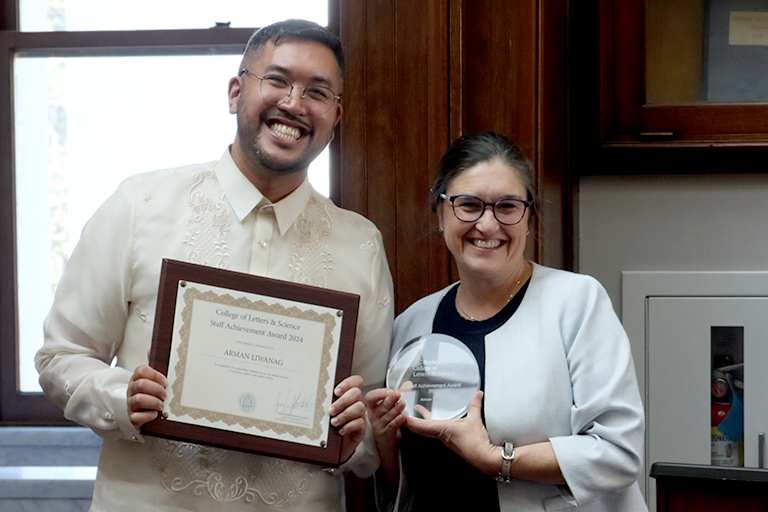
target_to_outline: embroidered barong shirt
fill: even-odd
[[[92,429],[104,438],[91,511],[234,511],[293,510],[342,511],[343,476],[312,465],[140,435],[128,418],[126,392],[130,376],[138,365],[147,363],[162,259],[168,258],[359,294],[360,302],[352,371],[365,379],[365,389],[383,386],[393,314],[392,283],[380,234],[372,223],[358,214],[339,208],[312,188],[306,179],[293,193],[273,205],[248,181],[226,151],[219,161],[135,175],[125,181],[88,222],[58,287],[54,303],[45,324],[45,344],[35,357],[42,387],[48,396],[64,410],[65,417]],[[372,445],[362,443],[345,467],[365,477],[379,464]]]

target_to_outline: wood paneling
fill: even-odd
[[[489,130],[501,131],[520,144],[536,166],[544,205],[539,222],[534,228],[527,256],[539,262],[561,268],[572,268],[572,214],[571,187],[566,166],[567,116],[566,66],[567,2],[544,0],[519,2],[491,0],[361,0],[341,3],[339,29],[347,57],[344,102],[345,112],[339,132],[340,174],[332,189],[341,206],[360,212],[376,223],[382,233],[396,288],[396,309],[398,313],[417,299],[444,286],[456,278],[427,202],[433,174],[450,141],[464,133]]]
[[[537,168],[537,31],[537,2],[499,2],[491,0],[478,0],[466,4],[463,10],[462,59],[462,134],[490,130],[505,134],[519,145]],[[526,253],[527,258],[537,259],[538,226],[533,225]]]
[[[577,196],[578,186],[568,166],[568,142],[569,110],[567,72],[569,59],[567,39],[568,29],[568,3],[564,1],[546,1],[540,3],[538,16],[537,63],[536,157],[541,205],[538,229],[536,233],[536,261],[548,266],[571,270],[576,268],[575,256]]]
[[[538,6],[536,1],[518,2],[500,2],[492,0],[474,0],[467,3],[464,12],[463,58],[464,131],[468,133],[478,131],[491,130],[503,133],[515,140],[535,163],[536,151],[537,64]]]
[[[572,188],[567,167],[567,99],[566,80],[567,44],[567,3],[558,1],[501,2],[490,0],[480,0],[461,5],[460,44],[453,44],[451,57],[459,51],[461,65],[451,67],[452,76],[459,71],[461,78],[460,87],[452,90],[452,105],[455,100],[461,105],[461,117],[454,120],[461,125],[461,133],[489,130],[501,132],[516,141],[531,159],[537,172],[541,208],[538,222],[533,226],[527,249],[527,257],[544,264],[559,268],[572,268]]]
[[[342,4],[340,32],[347,56],[346,80],[344,98],[345,111],[340,132],[341,167],[339,188],[341,205],[362,213],[376,223],[382,233],[396,288],[396,308],[399,313],[417,299],[448,284],[448,258],[441,241],[433,232],[433,219],[428,207],[428,193],[435,168],[450,139],[449,128],[448,3],[439,1],[369,0]]]

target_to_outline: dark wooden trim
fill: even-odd
[[[753,468],[731,468],[689,464],[655,463],[651,467],[650,476],[656,479],[656,499],[657,512],[696,512],[704,510],[766,511],[768,506],[768,470]]]
[[[747,173],[764,172],[753,162],[762,161],[768,151],[766,144],[768,130],[766,106],[742,104],[682,105],[666,106],[645,104],[644,85],[644,62],[644,1],[601,0],[598,4],[579,4],[571,9],[569,27],[569,119],[569,169],[575,181],[579,176],[600,175],[659,175],[668,174]],[[640,132],[671,131],[681,132],[673,137],[639,137]],[[578,240],[577,206],[574,206],[574,240]],[[574,258],[579,250],[574,247]]]
[[[645,132],[672,132],[676,134],[673,140],[690,140],[735,141],[768,142],[768,119],[766,105],[708,104],[704,106],[700,105],[683,105],[667,106],[643,105],[639,110]],[[644,138],[635,136],[635,140]],[[618,133],[616,140],[621,140]]]
[[[659,159],[652,150],[659,148],[708,147],[723,147],[744,148],[764,146],[768,149],[768,103],[733,103],[649,104],[646,100],[646,55],[645,48],[646,10],[645,0],[600,0],[596,15],[599,21],[599,36],[598,47],[589,50],[599,62],[599,82],[600,98],[598,102],[600,113],[600,146],[615,148],[642,147],[650,151],[641,154],[649,163]],[[687,153],[696,160],[696,166],[706,166],[707,151]],[[571,27],[579,31],[582,41],[589,40],[588,30],[575,24]],[[572,78],[586,81],[591,80],[583,75]],[[680,172],[668,166],[667,171],[672,174]]]
[[[395,286],[395,309],[398,314],[417,299],[448,284],[448,254],[440,238],[430,231],[433,216],[427,207],[428,190],[437,162],[449,144],[449,84],[448,11],[444,1],[436,0],[356,0],[340,1],[339,32],[347,59],[343,102],[345,111],[338,129],[339,161],[337,189],[339,205],[365,215],[375,223],[381,231]],[[347,509],[355,512],[374,509],[372,479],[365,481],[346,475]]]
[[[339,33],[345,53],[346,64],[344,89],[342,102],[344,113],[337,131],[337,137],[340,148],[340,157],[337,182],[335,187],[338,191],[339,206],[355,211],[363,215],[367,215],[365,177],[367,173],[365,153],[366,142],[365,131],[367,116],[365,101],[367,93],[364,80],[367,62],[366,43],[366,2],[341,2],[339,17]]]
[[[14,31],[20,28],[19,22],[18,5],[17,0],[7,0],[0,3],[0,31]]]
[[[339,127],[337,127],[336,135],[329,145],[329,197],[336,205],[341,204],[341,194],[339,174],[340,162],[340,155],[341,147],[340,142]],[[341,0],[328,0],[328,29],[339,37],[341,26]]]
[[[398,87],[396,115],[397,131],[396,183],[397,225],[397,252],[398,270],[403,269],[396,277],[399,311],[428,293],[445,287],[449,261],[441,237],[436,234],[436,220],[428,205],[429,191],[438,162],[449,143],[449,31],[448,27],[449,13],[447,3],[434,1],[422,2],[399,1],[396,19],[397,30],[395,41],[407,40],[412,43],[396,49],[396,72],[402,85]],[[427,24],[423,20],[435,20]]]
[[[211,53],[231,54],[242,53],[248,40],[254,29],[250,28],[212,28],[208,29],[145,31],[60,32],[2,32],[3,47],[30,55],[53,56],[87,56],[158,55],[169,55]]]
[[[755,147],[747,147],[740,145],[733,147],[718,147],[708,143],[701,146],[649,147],[641,145],[632,146],[606,147],[601,149],[599,155],[589,166],[582,169],[581,176],[638,175],[711,174],[741,174],[764,173],[765,169],[759,163],[768,158],[768,148],[763,146]]]
[[[63,418],[62,411],[40,393],[20,393],[18,383],[18,356],[16,343],[18,328],[17,319],[16,240],[15,185],[14,151],[15,141],[13,130],[14,116],[13,88],[13,52],[9,45],[11,32],[2,32],[0,36],[0,260],[4,262],[0,267],[0,360],[2,367],[0,374],[0,424],[68,424]]]
[[[14,402],[17,396],[16,340],[17,322],[15,256],[15,190],[13,156],[14,141],[12,128],[13,123],[12,79],[13,75],[11,51],[0,51],[0,260],[4,262],[0,267],[0,363],[4,363],[0,372],[0,421],[14,409]]]
[[[604,141],[609,139],[614,126],[614,62],[613,58],[614,44],[613,2],[609,0],[600,0],[597,7],[586,13],[587,9],[572,11],[571,22],[569,23],[572,53],[582,52],[578,60],[580,64],[588,66],[586,70],[595,73],[592,77],[589,73],[578,73],[576,65],[571,68],[571,88],[583,86],[582,94],[586,93],[586,88],[590,85],[598,85],[598,97],[594,98],[582,96],[583,100],[597,100],[593,106],[599,106],[599,131],[593,147],[598,147]],[[589,28],[597,28],[597,39],[590,34]],[[592,63],[597,64],[597,69],[588,65]],[[585,26],[578,25],[583,22]]]
[[[464,27],[464,11],[466,7],[466,0],[450,0],[448,13],[449,39],[449,122],[449,140],[442,152],[448,149],[449,143],[464,134],[464,125],[466,117],[465,112],[466,105],[464,96],[465,80],[464,40],[465,36]],[[459,278],[455,260],[440,241],[447,263],[447,282],[456,282]]]
[[[568,91],[567,86],[568,56],[568,3],[562,0],[541,0],[539,4],[537,75],[538,90],[537,95],[537,155],[540,196],[545,202],[539,221],[536,252],[536,260],[544,265],[570,270],[574,269],[574,226],[575,204],[573,198],[578,186],[571,179],[568,164]]]
[[[381,231],[395,282],[397,305],[402,292],[398,287],[398,277],[406,270],[399,260],[398,229],[405,228],[397,222],[403,207],[398,201],[397,173],[402,153],[399,137],[405,128],[399,125],[398,112],[406,109],[399,92],[401,82],[404,78],[398,71],[398,19],[399,1],[365,1],[365,34],[367,38],[364,51],[366,59],[362,87],[365,92],[364,104],[353,107],[356,115],[361,111],[365,111],[366,125],[358,137],[364,137],[365,163],[365,174],[358,176],[365,194],[365,210],[368,218],[374,222]],[[409,112],[409,118],[418,118],[417,112]],[[416,91],[417,85],[407,88],[408,92]],[[399,42],[407,46],[411,41],[404,39]],[[410,50],[416,51],[418,46]]]
[[[605,137],[609,139],[619,134],[630,133],[638,134],[643,131],[642,120],[637,108],[645,103],[645,50],[644,46],[645,22],[645,5],[644,0],[629,2],[619,2],[607,7],[605,0],[600,5],[611,13],[614,26],[611,31],[612,37],[610,48],[614,86],[613,91],[601,91],[601,94],[608,94],[608,98],[613,98],[613,112],[612,127]],[[609,18],[601,16],[601,22],[608,22]]]
[[[462,135],[464,123],[464,97],[463,93],[464,87],[464,58],[463,43],[464,35],[463,12],[465,5],[464,0],[449,0],[449,7],[449,82],[449,100],[450,110],[449,127],[450,141],[454,140]]]

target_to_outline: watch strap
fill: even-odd
[[[501,447],[502,467],[500,474],[494,477],[497,481],[506,483],[511,481],[510,470],[511,468],[511,464],[515,457],[515,452],[513,443],[508,441],[503,442]]]

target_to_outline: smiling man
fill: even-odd
[[[334,129],[343,114],[340,99],[342,81],[343,55],[340,48],[324,41],[287,39],[273,26],[261,30],[252,37],[245,52],[239,75],[231,80],[229,90],[230,112],[238,115],[238,133],[231,150],[233,159],[245,176],[271,200],[277,201],[298,187],[305,177],[309,165],[334,137]]]
[[[342,467],[369,476],[379,461],[362,441],[367,428],[361,386],[367,389],[383,385],[393,313],[392,284],[380,233],[368,219],[339,208],[313,189],[307,179],[307,167],[330,142],[342,114],[341,102],[343,55],[338,38],[319,25],[301,20],[288,20],[261,29],[250,39],[237,75],[229,81],[229,110],[237,116],[237,135],[219,161],[140,174],[126,180],[89,221],[70,260],[45,325],[45,344],[35,357],[41,385],[48,396],[64,409],[65,417],[90,428],[104,438],[91,511],[267,511],[276,507],[289,510],[342,511],[343,478],[340,471],[332,472],[313,465],[139,435],[139,428],[163,410],[167,378],[147,365],[147,352],[151,341],[161,261],[168,258],[318,286],[361,295],[351,376],[336,387],[330,422],[344,437],[343,452],[351,459]]]

